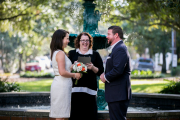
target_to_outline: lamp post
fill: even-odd
[[[172,49],[171,47],[172,53],[172,66],[171,73],[172,75],[173,68],[176,67],[177,67],[177,61],[176,48],[176,31],[172,29]]]

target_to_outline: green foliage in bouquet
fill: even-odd
[[[172,81],[162,89],[159,93],[170,94],[180,94],[180,81]]]
[[[17,84],[13,82],[14,83],[9,83],[7,82],[7,78],[2,79],[4,78],[0,78],[0,92],[15,92],[15,91],[19,92],[20,90],[19,84]]]
[[[153,72],[149,70],[145,71],[141,70],[143,71],[137,70],[133,70],[131,73],[131,78],[136,79],[145,79],[158,78],[162,77],[162,75],[160,74],[151,73]]]
[[[55,76],[50,73],[45,73],[44,71],[38,72],[37,71],[31,72],[32,71],[28,71],[24,73],[22,73],[21,72],[20,77],[29,78],[52,78]]]

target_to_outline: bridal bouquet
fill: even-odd
[[[76,62],[73,67],[73,71],[71,72],[76,73],[81,73],[81,78],[83,75],[82,73],[87,73],[87,65],[86,67],[83,63],[79,62]],[[77,85],[78,81],[77,79],[75,82],[75,85]]]

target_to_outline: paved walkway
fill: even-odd
[[[43,80],[52,79],[54,78],[17,78],[15,79],[11,78],[6,81],[11,82],[23,82],[36,81]]]
[[[10,82],[23,82],[36,81],[41,80],[44,79],[42,80],[50,79],[54,79],[52,78],[20,78],[19,74],[15,74],[11,76],[10,76],[7,81]],[[149,79],[145,79],[148,80],[153,80],[160,81],[165,79],[169,80],[180,81],[180,76],[176,76],[178,77],[169,77],[163,78]],[[3,78],[7,78],[5,77],[3,76]],[[142,79],[138,79],[137,80],[140,80]],[[136,79],[134,79],[132,80],[136,80]],[[144,79],[143,79],[142,80],[146,80]]]
[[[20,78],[10,78],[6,81],[11,82],[23,82],[36,81],[43,80],[52,79],[54,78],[22,78],[18,77]],[[167,80],[180,81],[180,77],[166,77],[168,78],[164,78],[150,79],[136,79],[139,80],[150,80],[155,81],[153,80],[157,81],[161,81],[165,79]],[[134,78],[133,80],[135,80]]]
[[[7,81],[10,82],[23,82],[36,81],[41,80],[52,79],[54,78],[20,78],[19,74],[15,74],[11,76],[9,76]],[[54,74],[54,72],[52,68],[48,69],[46,69],[45,72],[49,73]],[[7,78],[4,76],[0,76],[0,77]]]

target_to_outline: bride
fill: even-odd
[[[80,79],[81,75],[80,73],[71,73],[71,72],[70,68],[72,64],[68,57],[66,55],[64,51],[64,48],[68,45],[69,41],[69,32],[61,29],[55,31],[52,37],[52,39],[50,44],[51,54],[52,65],[55,75],[54,79],[51,85],[50,96],[50,112],[49,117],[54,118],[56,118],[56,120],[66,120],[70,117],[71,101],[72,82],[71,78],[78,79]]]

